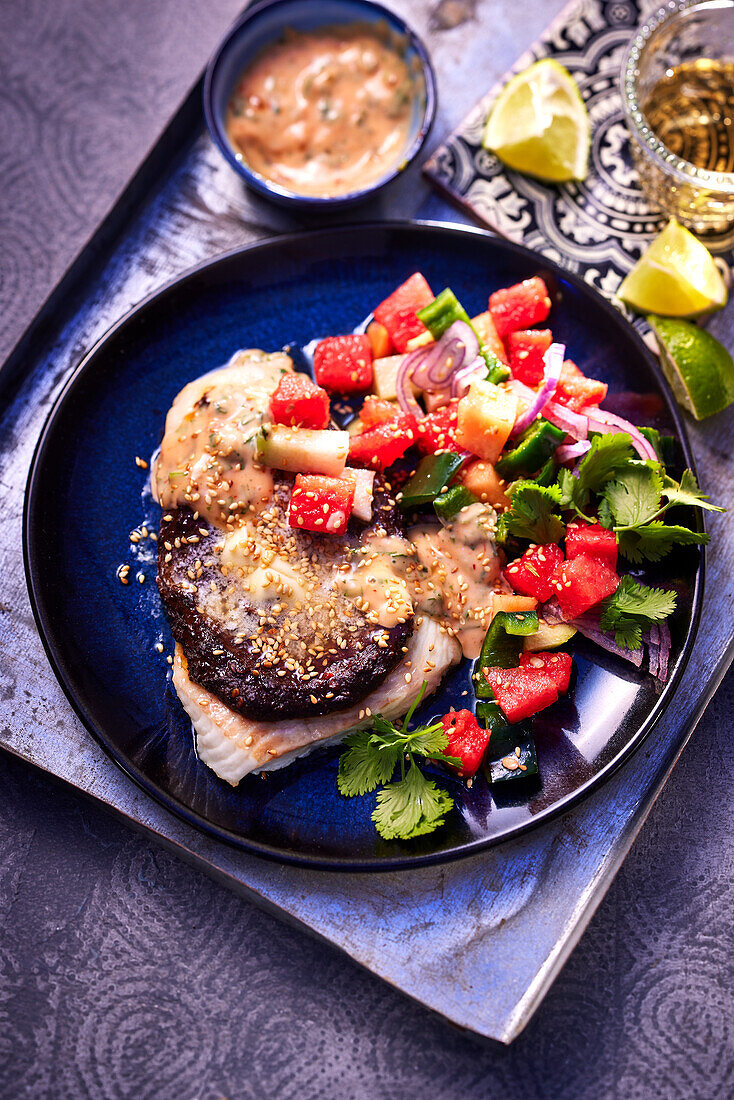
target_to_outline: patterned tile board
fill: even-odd
[[[638,184],[632,163],[619,88],[619,74],[632,31],[656,4],[638,0],[573,0],[540,37],[425,163],[424,172],[435,185],[479,221],[505,237],[539,251],[580,274],[606,295],[613,296],[624,276],[665,223],[664,215],[649,203]],[[579,86],[591,120],[592,144],[589,175],[583,183],[548,185],[505,168],[495,155],[481,147],[481,133],[491,105],[508,78],[542,57],[553,57],[571,71]],[[714,242],[722,262],[731,265],[734,230]]]

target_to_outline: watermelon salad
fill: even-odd
[[[352,518],[370,519],[374,478],[383,480],[407,521],[447,533],[452,545],[461,540],[462,569],[471,571],[471,553],[498,561],[486,599],[474,599],[470,627],[447,614],[445,629],[461,639],[464,656],[473,660],[474,699],[418,730],[409,728],[414,706],[401,727],[376,717],[372,727],[349,735],[340,763],[339,786],[345,797],[379,789],[373,819],[384,838],[410,838],[441,826],[452,799],[419,769],[436,763],[469,780],[481,770],[491,784],[539,782],[538,756],[529,720],[568,692],[573,680],[573,657],[564,647],[578,633],[663,682],[667,679],[671,645],[668,621],[676,608],[676,592],[645,583],[645,569],[682,545],[705,543],[708,536],[687,524],[691,508],[713,509],[688,469],[676,480],[665,467],[673,444],[652,427],[637,425],[603,409],[608,385],[583,373],[552,329],[552,297],[539,276],[490,294],[483,311],[471,316],[449,287],[437,294],[418,271],[375,307],[364,331],[324,337],[313,347],[313,375],[286,373],[269,403],[273,422],[258,445],[260,462],[296,472],[288,513],[290,526],[334,538],[344,533]]]

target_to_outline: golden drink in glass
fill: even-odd
[[[724,233],[734,226],[734,0],[671,0],[640,29],[629,50],[622,72],[623,101],[632,139],[632,151],[642,186],[657,205],[697,233]]]

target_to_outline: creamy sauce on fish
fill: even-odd
[[[360,25],[348,27],[325,27],[310,33],[288,30],[282,40],[266,47],[241,76],[228,106],[226,126],[229,139],[251,169],[296,194],[327,197],[359,190],[399,164],[405,152],[410,132],[413,106],[422,76],[412,74],[398,45],[379,27]]]
[[[153,494],[163,509],[189,507],[215,527],[228,528],[242,515],[263,510],[273,496],[272,472],[255,462],[255,439],[264,420],[269,418],[269,398],[277,387],[283,373],[292,370],[292,362],[286,354],[249,350],[237,353],[228,365],[189,383],[177,396],[167,416],[165,431],[159,454],[153,464],[151,481]]]
[[[353,598],[356,605],[370,620],[386,628],[408,620],[414,614],[413,601],[406,577],[409,565],[414,555],[414,549],[408,541],[398,536],[378,536],[367,540],[354,556],[351,571],[337,579],[337,585],[345,594]]]
[[[283,373],[293,368],[287,355],[252,350],[239,352],[227,365],[188,384],[177,396],[167,416],[165,435],[151,475],[154,493],[163,509],[189,508],[200,523],[199,534],[207,546],[193,566],[189,560],[178,559],[172,567],[175,584],[196,597],[198,611],[220,624],[237,645],[248,639],[260,648],[263,660],[283,662],[307,679],[322,655],[320,639],[329,635],[336,611],[344,622],[346,634],[361,621],[354,608],[376,627],[392,627],[413,617],[413,608],[402,568],[395,569],[394,562],[408,557],[413,550],[403,538],[386,535],[383,526],[373,525],[359,537],[332,540],[290,529],[286,515],[291,482],[256,462],[256,438],[263,423],[270,421],[269,400]],[[210,529],[220,533],[215,541],[209,540]],[[170,553],[176,548],[166,542],[163,548]]]
[[[412,590],[417,608],[438,617],[460,642],[465,657],[475,658],[479,655],[483,639],[494,612],[494,594],[502,590],[500,578],[501,563],[494,539],[496,513],[488,505],[477,502],[461,510],[451,523],[444,526],[421,525],[410,530],[409,536],[415,549],[416,559],[411,572]]]

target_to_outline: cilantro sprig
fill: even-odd
[[[437,759],[460,766],[460,759],[445,754],[448,738],[440,721],[410,731],[409,726],[426,688],[425,680],[419,693],[399,727],[380,715],[374,716],[372,729],[360,731],[345,739],[346,750],[339,760],[338,785],[341,794],[347,797],[369,793],[381,786],[372,818],[378,833],[385,839],[409,839],[432,832],[444,824],[445,817],[454,805],[452,797],[424,775],[418,763],[419,759]],[[399,779],[392,781],[397,768],[400,773]]]
[[[530,540],[540,545],[559,541],[565,535],[565,526],[558,513],[563,499],[562,492],[558,485],[545,487],[528,480],[516,482],[510,497],[511,504],[509,509],[500,516],[497,526],[497,540],[504,543],[508,535]]]
[[[559,473],[559,486],[561,490],[561,504],[563,508],[572,508],[582,519],[593,522],[584,512],[588,507],[592,493],[600,494],[609,482],[634,461],[636,455],[633,449],[630,436],[624,432],[615,434],[596,435],[592,438],[590,449],[581,461],[575,476],[570,470],[562,469]]]
[[[545,487],[530,480],[519,480],[510,489],[510,507],[498,520],[497,537],[501,544],[510,536],[542,544],[561,541],[565,532],[564,516],[568,513],[588,523],[599,522],[616,533],[621,553],[631,562],[657,561],[675,546],[706,543],[710,537],[681,525],[663,523],[662,518],[670,508],[683,505],[714,511],[724,511],[711,503],[701,491],[691,470],[685,470],[679,484],[668,476],[662,463],[656,460],[639,460],[628,433],[594,434],[589,450],[574,472],[562,467],[554,484]]]
[[[615,532],[620,552],[631,562],[637,564],[644,560],[658,561],[676,546],[707,543],[710,537],[680,524],[668,524],[662,520],[668,510],[677,506],[686,506],[721,512],[725,510],[710,503],[708,497],[701,491],[691,470],[685,470],[679,483],[668,476],[662,463],[656,460],[640,460],[633,448],[628,433],[593,435],[589,450],[574,472],[563,468],[559,473],[556,487],[560,492],[560,511],[572,511],[577,518],[589,523],[598,522]]]
[[[662,621],[672,614],[676,606],[676,596],[674,592],[662,589],[649,587],[636,581],[628,574],[621,578],[617,591],[604,602],[600,623],[601,629],[607,633],[614,633],[616,644],[632,649],[639,649],[642,644],[642,634],[655,623]]]

